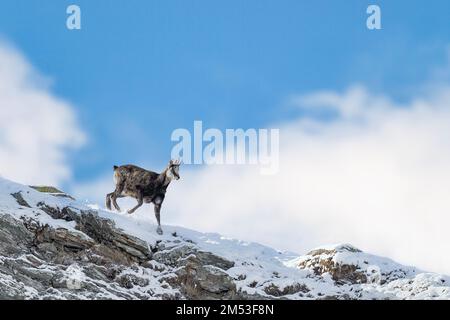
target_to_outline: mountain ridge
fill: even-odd
[[[5,299],[450,299],[450,277],[434,273],[424,272],[413,267],[404,266],[389,259],[365,253],[349,244],[339,244],[319,247],[304,255],[281,252],[263,245],[227,238],[215,233],[203,233],[176,226],[163,226],[165,234],[161,236],[156,233],[156,225],[148,220],[90,207],[61,192],[47,193],[0,178],[0,298]]]

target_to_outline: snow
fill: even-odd
[[[229,238],[216,233],[203,233],[177,226],[163,225],[164,235],[157,234],[153,215],[119,213],[102,209],[100,205],[88,205],[66,197],[62,197],[41,193],[31,188],[0,178],[0,214],[9,214],[17,219],[33,218],[54,228],[65,228],[73,232],[80,232],[75,229],[75,222],[54,219],[39,208],[38,204],[42,202],[49,206],[61,209],[68,206],[75,212],[86,210],[96,210],[99,216],[113,220],[118,228],[153,245],[158,241],[171,242],[178,240],[184,244],[195,245],[198,249],[212,253],[235,262],[235,266],[226,271],[235,281],[238,288],[250,294],[269,296],[266,289],[272,285],[282,291],[293,286],[304,287],[308,290],[288,290],[284,296],[291,299],[314,299],[326,296],[342,296],[346,293],[349,298],[376,299],[450,299],[450,278],[443,275],[423,272],[415,268],[401,265],[389,259],[362,252],[348,244],[335,244],[318,247],[313,250],[322,252],[316,256],[322,259],[330,259],[334,264],[356,266],[358,270],[366,274],[368,278],[368,283],[336,285],[330,274],[316,275],[311,268],[299,268],[300,264],[309,261],[314,257],[310,254],[300,255],[290,252],[282,252],[260,244]],[[76,291],[85,276],[82,270],[73,265],[69,267],[67,281],[69,287]],[[149,284],[143,289],[165,292],[157,278],[149,276]],[[19,192],[31,208],[19,205],[16,199],[10,195]],[[128,269],[129,274],[150,272],[148,268]],[[0,276],[0,286],[7,286],[12,279]],[[156,267],[151,273],[159,273]],[[382,284],[382,279],[391,280]],[[33,296],[35,292],[30,291],[28,295]],[[110,294],[105,291],[105,298]]]

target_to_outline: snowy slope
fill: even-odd
[[[87,206],[61,194],[45,194],[28,187],[0,178],[0,239],[3,244],[0,248],[0,297],[32,298],[83,299],[89,298],[113,299],[270,298],[305,299],[450,299],[450,278],[442,275],[423,272],[415,268],[401,265],[389,259],[367,254],[349,245],[334,245],[317,248],[303,256],[281,252],[259,244],[230,239],[214,233],[202,233],[180,227],[163,225],[164,235],[160,236],[155,232],[156,226],[148,217],[116,213]],[[111,270],[116,270],[114,274],[110,275]],[[21,270],[15,273],[11,269]]]

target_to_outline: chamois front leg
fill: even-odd
[[[164,234],[163,233],[160,222],[160,212],[162,203],[164,199],[163,197],[159,196],[157,196],[154,200],[154,209],[155,215],[158,225],[157,229],[157,233],[160,235]]]
[[[143,192],[139,192],[137,196],[137,198],[138,204],[133,208],[127,211],[130,214],[134,213],[137,209],[143,205],[143,201],[144,197],[143,196]]]

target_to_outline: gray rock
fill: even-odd
[[[13,196],[16,200],[19,205],[30,208],[32,207],[26,202],[22,196],[21,192],[16,192],[18,193],[12,193],[11,196]]]
[[[216,267],[208,265],[202,265],[202,262],[194,256],[190,256],[187,260],[186,265],[176,271],[177,278],[172,279],[172,283],[181,286],[182,292],[191,299],[236,299],[240,298],[237,292],[235,284],[230,276],[220,269]]]
[[[41,201],[36,208],[48,214],[51,218],[75,222],[76,230],[61,228],[54,228],[48,225],[42,225],[38,219],[26,218],[17,219],[8,214],[0,215],[0,299],[107,299],[111,298],[136,299],[152,299],[156,298],[171,299],[213,299],[246,298],[245,293],[237,292],[234,280],[224,271],[234,266],[233,262],[208,252],[198,250],[193,243],[178,240],[159,242],[150,245],[144,241],[128,234],[116,227],[114,221],[101,217],[93,210],[79,212],[69,207],[61,208],[52,207]],[[25,206],[25,201],[20,193],[13,195],[19,204]],[[149,287],[153,276],[161,286]]]

